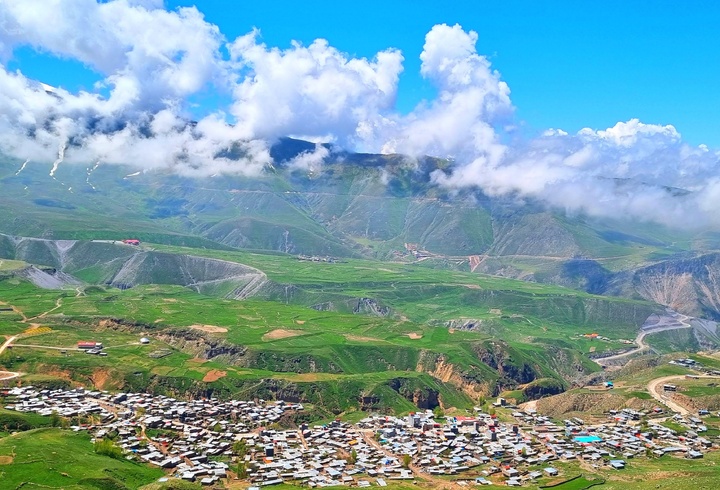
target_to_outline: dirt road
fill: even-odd
[[[693,327],[689,324],[690,317],[686,315],[678,313],[676,319],[679,324],[674,324],[653,328],[644,329],[640,331],[634,341],[637,347],[623,353],[602,358],[595,359],[595,362],[601,366],[605,367],[615,362],[616,361],[625,359],[633,355],[650,350],[650,346],[645,341],[645,337],[648,335],[665,331],[689,328]]]
[[[671,399],[671,392],[666,392],[662,389],[664,384],[672,383],[674,381],[685,379],[685,375],[673,375],[654,379],[649,382],[647,386],[647,390],[652,397],[659,402],[667,406],[669,409],[682,415],[686,415],[691,414],[689,410],[675,401]],[[720,379],[720,376],[700,376],[696,379]]]
[[[3,381],[19,377],[22,373],[5,371],[0,370],[0,381]],[[12,336],[7,339],[0,347],[0,355],[16,340],[17,336]]]
[[[4,371],[0,371],[0,381],[4,381],[15,378],[21,376],[21,373],[15,372]]]
[[[17,338],[17,336],[10,336],[0,347],[0,354],[2,354]]]
[[[654,379],[649,382],[647,386],[647,389],[650,395],[658,402],[667,406],[671,410],[682,415],[688,415],[690,412],[684,407],[673,401],[663,390],[663,385],[680,379],[684,379],[684,376],[679,376],[668,376]]]

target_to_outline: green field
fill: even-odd
[[[346,258],[336,263],[301,261],[292,255],[150,245],[154,259],[180,268],[191,256],[218,259],[261,270],[269,280],[254,298],[241,301],[195,292],[179,283],[182,275],[153,276],[169,283],[140,285],[123,290],[96,284],[59,290],[42,290],[12,274],[0,279],[0,300],[16,310],[0,312],[0,335],[23,335],[0,359],[0,367],[28,374],[23,380],[69,386],[90,382],[103,389],[152,389],[162,393],[231,396],[291,396],[338,414],[360,408],[404,412],[415,409],[411,399],[423,406],[471,407],[477,399],[526,385],[517,400],[563,391],[570,376],[600,370],[586,354],[621,348],[620,338],[632,338],[639,324],[657,308],[646,302],[596,296],[560,287],[401,263]],[[103,273],[96,264],[122,263],[135,249],[110,244],[85,242],[65,258],[71,272],[86,280],[97,280]],[[96,340],[106,345],[107,358],[92,356],[74,350],[77,341]],[[30,242],[38,261],[49,263],[57,259],[42,243]],[[581,334],[598,331],[611,341],[590,340]],[[152,339],[151,345],[138,345],[141,335]],[[34,323],[44,328],[30,331]]]
[[[89,435],[56,429],[36,429],[0,438],[0,480],[2,488],[12,489],[33,486],[44,488],[62,488],[66,490],[97,489],[129,490],[138,488],[163,476],[162,470],[124,460],[118,460],[95,454]]]

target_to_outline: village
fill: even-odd
[[[51,390],[28,386],[5,389],[2,394],[5,409],[58,417],[78,421],[71,430],[89,432],[95,441],[112,440],[129,458],[167,469],[167,477],[219,486],[225,481],[241,479],[258,488],[287,482],[312,488],[341,485],[361,487],[386,486],[393,480],[439,480],[443,484],[523,486],[542,478],[569,478],[556,462],[578,462],[584,465],[621,471],[634,458],[659,457],[667,454],[688,458],[702,458],[707,451],[718,449],[718,439],[701,435],[708,430],[701,417],[662,414],[662,410],[639,412],[627,409],[608,413],[605,422],[589,424],[576,417],[557,423],[531,409],[521,410],[496,404],[503,413],[503,422],[497,415],[486,413],[478,407],[468,416],[438,417],[429,409],[401,417],[374,414],[352,424],[338,420],[314,425],[300,422],[297,428],[283,428],[285,418],[304,414],[303,404],[261,400],[247,401],[210,399],[184,400],[141,393],[112,393],[79,389]],[[667,419],[687,430],[681,435],[660,423]]]

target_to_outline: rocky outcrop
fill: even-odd
[[[439,392],[426,386],[418,387],[408,378],[395,378],[388,381],[388,386],[403,397],[421,409],[433,409],[440,406],[440,401]]]
[[[511,350],[507,343],[500,341],[488,341],[490,342],[477,343],[473,345],[473,349],[479,360],[497,371],[503,377],[520,384],[530,383],[538,377],[536,369],[524,360],[515,359],[511,354]]]
[[[76,286],[82,283],[70,275],[52,268],[39,268],[34,266],[30,266],[15,272],[16,275],[24,278],[31,282],[36,286],[43,289],[61,289],[67,286]]]
[[[357,314],[361,314],[384,317],[389,315],[391,312],[390,308],[382,305],[376,300],[372,298],[359,298],[357,301],[357,305],[353,309],[353,313]]]
[[[640,296],[688,315],[720,319],[720,254],[714,253],[688,259],[666,261],[636,270],[632,277],[632,284]]]
[[[464,372],[451,363],[449,363],[445,357],[429,351],[422,351],[417,365],[415,370],[418,372],[424,372],[445,383],[449,383],[473,399],[477,400],[481,397],[492,395],[491,380],[475,379],[468,372]]]
[[[204,335],[196,331],[184,329],[169,329],[155,334],[158,339],[182,351],[201,359],[215,360],[233,365],[239,364],[240,359],[248,352],[246,347],[228,343],[223,340]]]

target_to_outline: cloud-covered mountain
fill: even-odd
[[[275,163],[269,153],[273,143],[283,136],[297,136],[315,142],[329,142],[352,151],[407,155],[411,159],[429,155],[449,160],[450,164],[432,174],[432,184],[447,191],[476,187],[485,195],[537,201],[568,212],[603,217],[625,217],[685,228],[717,228],[720,224],[715,208],[720,204],[719,153],[704,146],[689,146],[673,126],[649,124],[633,119],[603,130],[584,129],[573,135],[559,129],[540,130],[536,137],[526,138],[519,131],[508,84],[476,48],[478,34],[458,26],[436,25],[427,33],[421,56],[421,74],[437,89],[437,96],[404,115],[395,109],[399,76],[403,69],[403,53],[390,47],[369,59],[347,55],[320,38],[307,46],[296,43],[286,50],[264,44],[257,30],[229,40],[194,7],[167,11],[159,1],[29,0],[0,4],[0,152],[24,162],[51,163],[53,177],[61,165],[77,164],[96,166],[123,164],[140,170],[166,169],[183,176],[256,175]],[[6,68],[17,49],[24,47],[80,62],[102,76],[102,81],[91,91],[70,92],[62,88],[50,88]],[[190,123],[189,111],[194,96],[209,92],[223,93],[229,104]],[[328,146],[319,146],[298,157],[291,165],[318,173],[328,156]],[[684,189],[689,192],[667,192],[667,187]]]

